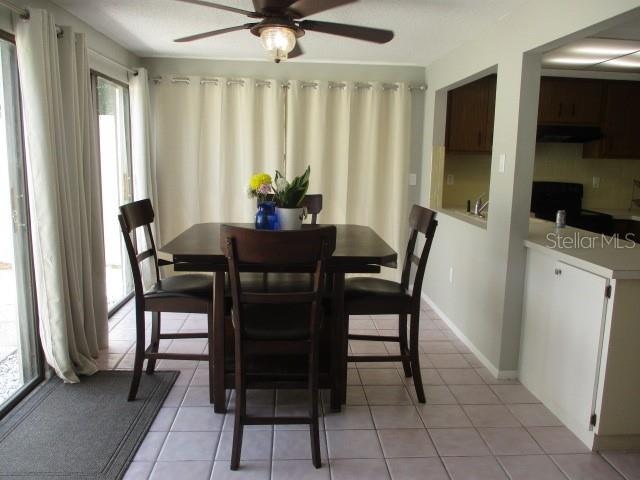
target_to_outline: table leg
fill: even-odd
[[[224,369],[225,361],[225,314],[224,303],[225,299],[224,295],[225,271],[214,272],[214,340],[213,344],[214,352],[214,411],[217,413],[226,413],[225,373]]]
[[[332,357],[332,368],[331,409],[334,411],[339,411],[342,404],[346,403],[347,364],[348,348],[348,326],[344,319],[344,296],[345,272],[335,272],[333,284],[333,311],[334,319],[332,331],[334,347]]]

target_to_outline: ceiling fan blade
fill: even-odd
[[[299,23],[299,25],[302,29],[357,39],[382,44],[391,41],[395,36],[393,31],[367,27],[329,22],[306,20]]]
[[[259,13],[245,10],[225,5],[210,2],[202,0],[175,0],[181,2],[193,4],[210,7],[231,12],[238,13],[245,15],[251,18],[260,18],[263,16]]]
[[[206,38],[230,32],[249,29],[258,23],[249,23],[239,26],[232,27],[211,31],[202,33],[180,38],[174,40],[174,42],[181,43],[189,42]]]
[[[293,17],[298,19],[306,17],[331,9],[347,4],[356,2],[358,0],[295,0],[287,9],[287,13],[291,14]]]
[[[253,4],[256,12],[265,13],[282,13],[292,4],[297,0],[253,0]]]
[[[301,45],[300,46],[300,42],[298,39],[294,48],[288,55],[288,59],[296,58],[302,56],[305,52]]]

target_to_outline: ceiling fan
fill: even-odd
[[[304,35],[306,31],[313,31],[372,42],[380,44],[386,43],[392,40],[394,36],[393,31],[354,25],[301,19],[337,7],[357,1],[358,0],[253,0],[255,11],[250,11],[202,0],[176,0],[186,3],[194,4],[242,14],[252,19],[262,19],[259,21],[198,34],[176,39],[175,42],[189,42],[239,30],[248,30],[260,39],[263,46],[276,63],[287,59],[301,56],[304,52],[297,39]]]

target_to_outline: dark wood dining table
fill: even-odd
[[[397,268],[397,253],[373,230],[366,226],[345,224],[337,226],[336,249],[326,268],[332,277],[331,313],[325,341],[321,348],[321,355],[328,359],[328,368],[320,374],[320,388],[329,388],[331,392],[331,410],[339,410],[346,400],[348,341],[348,323],[344,321],[344,293],[345,277],[347,273],[379,273],[382,267]],[[192,226],[165,245],[159,250],[172,256],[175,270],[186,272],[214,272],[214,407],[217,413],[225,412],[226,388],[233,388],[233,363],[228,360],[233,354],[233,327],[225,312],[225,277],[227,270],[227,261],[220,247],[220,228],[223,223],[201,223]],[[253,224],[233,224],[253,228]],[[318,228],[313,225],[304,225],[303,228]]]

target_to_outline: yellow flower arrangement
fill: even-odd
[[[252,176],[250,180],[248,189],[248,193],[251,198],[257,197],[259,202],[264,201],[268,194],[270,194],[272,190],[271,183],[272,185],[272,178],[269,174],[265,173],[257,173]]]
[[[270,175],[266,173],[257,173],[251,177],[250,184],[250,189],[254,191],[258,191],[261,186],[266,185],[271,185],[272,179]]]

